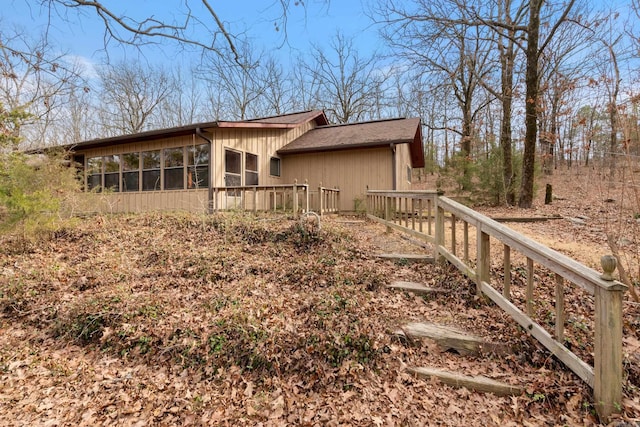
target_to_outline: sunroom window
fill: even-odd
[[[126,192],[139,191],[140,177],[140,154],[136,152],[132,153],[123,154],[122,165],[123,169],[122,178],[122,191]]]
[[[110,155],[104,157],[104,165],[105,169],[104,180],[104,185],[106,189],[111,191],[118,192],[120,191],[120,155]]]
[[[160,190],[160,150],[142,152],[142,191],[149,191]]]
[[[164,190],[184,189],[184,152],[182,147],[177,148],[172,148],[164,149]]]
[[[250,186],[254,185],[258,185],[259,176],[258,173],[258,156],[250,153],[245,153],[245,185]]]
[[[103,160],[102,157],[91,157],[87,159],[87,189],[91,190],[96,189],[100,190],[102,185],[102,164]]]
[[[208,144],[201,144],[187,147],[188,164],[187,177],[187,188],[208,188],[209,178],[209,148]]]
[[[225,152],[225,184],[227,187],[236,186],[241,186],[242,184],[241,166],[242,158],[241,153],[231,150],[226,149]]]

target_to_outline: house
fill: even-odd
[[[150,210],[168,210],[207,211],[213,206],[227,208],[246,203],[244,193],[232,187],[250,187],[254,189],[253,205],[264,208],[279,201],[255,198],[255,189],[265,187],[307,183],[311,193],[320,186],[340,188],[340,211],[361,210],[366,189],[411,189],[411,169],[424,166],[420,119],[394,119],[342,125],[330,125],[323,111],[315,110],[250,120],[209,122],[87,141],[68,147],[79,167],[85,190],[103,191],[104,209],[116,212],[134,212]]]

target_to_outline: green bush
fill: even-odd
[[[68,221],[80,196],[79,185],[74,167],[69,167],[63,152],[57,152],[46,155],[29,155],[17,149],[20,141],[18,134],[21,121],[29,116],[20,112],[8,112],[0,103],[0,232],[16,234],[23,238],[30,239],[37,238],[68,225]]]

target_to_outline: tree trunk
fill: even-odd
[[[538,49],[540,22],[540,11],[543,0],[530,0],[530,14],[527,32],[526,67],[526,83],[525,132],[523,166],[522,171],[522,182],[520,191],[519,204],[520,208],[532,208],[534,193],[535,156],[537,135],[537,115],[538,93],[538,60],[539,54]]]
[[[512,108],[513,72],[514,62],[515,56],[513,39],[515,31],[511,30],[508,37],[504,39],[508,44],[504,48],[502,43],[499,43],[500,49],[500,55],[502,71],[501,75],[502,95],[502,118],[500,134],[500,144],[503,162],[502,169],[505,192],[505,200],[507,205],[511,206],[515,204],[516,196],[515,191],[512,154],[512,130],[511,126]],[[510,14],[510,2],[505,2],[505,9],[504,13],[508,24],[511,25]]]

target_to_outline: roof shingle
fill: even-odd
[[[283,155],[299,153],[304,153],[385,146],[392,144],[411,144],[410,148],[413,167],[424,167],[420,118],[411,118],[409,119],[393,119],[349,124],[325,126],[318,127],[306,133],[282,148],[277,153]]]

